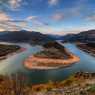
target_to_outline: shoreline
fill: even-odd
[[[73,54],[66,49],[65,50],[65,54],[66,52],[69,56],[70,57],[66,59],[56,58],[58,59],[46,57],[41,56],[37,56],[36,54],[36,56],[34,55],[30,56],[25,60],[23,64],[24,64],[24,67],[30,70],[34,69],[35,70],[47,70],[56,69],[68,67],[71,65],[80,61],[80,58],[77,56]],[[64,52],[63,53],[64,55]]]
[[[90,55],[95,57],[95,51],[93,47],[92,49],[89,45],[88,47],[85,43],[78,43],[76,44],[78,48],[79,48],[85,52],[89,54],[90,54]]]
[[[80,59],[78,59],[80,58],[74,55],[73,56],[73,57],[66,60],[62,59],[64,60],[60,59],[56,59],[44,58],[40,58],[42,57],[38,58],[40,57],[31,56],[31,61],[30,58],[24,61],[24,66],[28,69],[35,69],[44,70],[53,69],[57,69],[61,68],[68,67],[73,64],[77,62],[79,62]],[[54,65],[54,67],[40,66],[34,66],[36,65],[32,66],[34,65],[31,63],[36,62],[38,63],[39,61],[40,63],[43,62],[46,64],[52,64],[50,63],[55,64],[61,64],[61,67],[60,65],[55,67]],[[30,62],[29,63],[29,61],[30,61]],[[37,63],[35,63],[35,64],[36,64]]]
[[[11,56],[16,54],[17,53],[23,52],[25,49],[26,48],[21,48],[15,51],[16,52],[11,52],[11,53],[4,55],[6,56],[1,56],[0,59],[0,61],[5,59]]]
[[[49,95],[47,94],[50,93],[50,95],[56,95],[56,93],[59,95],[66,95],[64,94],[69,95],[83,95],[79,93],[83,92],[87,94],[82,94],[85,95],[95,95],[95,73],[83,73],[79,72],[81,73],[75,73],[75,74],[70,76],[69,78],[68,76],[68,79],[60,81],[62,82],[55,81],[57,82],[49,81],[47,83],[43,84],[37,84],[32,86],[32,90],[33,94],[38,95],[40,94],[38,93],[42,93],[42,95],[47,95],[45,94]]]

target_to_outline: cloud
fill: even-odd
[[[38,18],[37,16],[28,16],[26,19],[27,21],[32,20],[34,20]]]
[[[17,10],[22,4],[22,0],[0,0],[0,10],[4,11]]]
[[[0,21],[6,21],[7,19],[7,21],[11,19],[7,14],[1,11],[0,14]]]
[[[0,28],[0,32],[5,31],[5,29],[1,27]]]
[[[53,13],[53,15],[51,17],[53,20],[58,21],[64,20],[71,19],[75,17],[80,18],[78,17],[82,17],[84,11],[85,12],[84,10],[88,10],[87,9],[85,6],[87,0],[76,0],[76,2],[74,2],[72,7],[67,7],[63,9],[59,10],[59,9],[55,11],[57,12]]]
[[[27,24],[26,29],[30,31],[30,30],[33,31],[38,31],[42,33],[53,33],[54,31],[54,29],[50,26],[48,22],[44,21],[42,17],[36,16],[28,16],[27,18],[26,16],[26,21],[28,25]]]
[[[95,15],[92,15],[85,18],[87,19],[85,20],[90,21],[94,21],[95,23]]]
[[[65,10],[66,17],[71,17],[80,16],[81,15],[81,11],[82,7],[76,6],[78,7],[69,8],[68,7],[66,12]]]
[[[84,16],[84,14],[87,14],[89,9],[92,9],[90,8],[89,8],[88,4],[88,0],[75,0],[75,2],[73,2],[73,6],[72,6],[65,8],[62,10],[60,11],[63,11],[64,15],[64,18],[71,19],[75,17],[80,18]],[[92,11],[88,12],[91,13],[91,12]]]
[[[1,10],[4,11],[8,11],[9,9],[8,1],[10,0],[0,0],[0,12]]]
[[[51,17],[52,19],[56,21],[60,21],[64,19],[64,14],[61,12],[56,12],[58,13],[54,13]]]
[[[32,24],[33,26],[33,24],[39,26],[43,25],[47,25],[49,24],[44,21],[43,20],[41,17],[37,16],[28,16],[28,18],[27,16],[25,20],[28,22],[31,22]]]
[[[22,0],[10,0],[8,1],[10,6],[12,9],[16,9],[16,8],[20,7]]]
[[[12,18],[5,13],[6,12],[1,11],[0,14],[0,31],[9,30],[9,31],[13,31],[20,30],[21,29],[21,25],[20,27],[17,23],[22,22],[24,21],[17,20],[17,21],[12,19]]]
[[[59,2],[59,0],[48,0],[49,5],[57,5]]]
[[[0,18],[1,16],[0,21],[0,31],[6,30],[7,32],[7,30],[10,31],[18,31],[23,29],[30,30],[32,29],[30,28],[37,30],[35,29],[39,30],[37,29],[43,29],[41,30],[45,29],[44,30],[48,27],[48,23],[47,23],[40,18],[41,17],[35,16],[29,16],[24,19],[25,20],[19,20],[21,19],[17,20],[11,19],[10,15],[9,17],[5,12],[0,12]]]
[[[26,27],[27,26],[27,22],[19,22],[19,25],[22,27]]]
[[[17,31],[22,29],[14,22],[11,22],[5,21],[4,22],[0,22],[0,29],[7,31]]]

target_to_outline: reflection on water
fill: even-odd
[[[39,46],[32,46],[28,44],[23,44],[25,43],[21,44],[15,44],[17,45],[21,45],[19,46],[23,47],[27,49],[23,52],[14,54],[13,56],[9,56],[7,59],[3,60],[0,61],[0,74],[8,74],[18,71],[24,71],[25,69],[23,65],[23,61],[30,55],[40,51],[42,48]],[[5,44],[4,42],[3,44]]]
[[[75,64],[70,67],[56,70],[43,71],[39,71],[29,70],[25,69],[23,65],[23,62],[25,59],[26,58],[30,55],[35,53],[43,49],[39,46],[32,46],[28,44],[24,44],[24,43],[22,44],[16,44],[19,45],[22,47],[27,48],[27,50],[23,52],[15,54],[16,55],[11,56],[8,58],[2,61],[0,61],[0,74],[9,74],[11,73],[20,71],[27,72],[27,74],[31,77],[29,78],[33,80],[32,81],[37,83],[38,82],[44,82],[48,80],[62,80],[66,78],[70,75],[76,72],[80,71],[91,72],[95,72],[95,58],[84,52],[77,48],[75,44],[65,44],[65,47],[70,51],[80,57],[81,60],[79,60],[81,61]]]
[[[74,44],[66,44],[65,47],[69,49],[69,50],[75,54],[81,58],[79,59],[81,59],[79,63],[75,64],[76,65],[72,67],[76,67],[74,68],[81,71],[90,72],[95,72],[95,57],[92,56],[87,53],[82,51],[83,50],[78,49],[76,45]]]

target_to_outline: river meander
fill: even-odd
[[[55,80],[59,81],[64,79],[70,76],[70,75],[75,73],[79,71],[88,72],[95,72],[95,57],[94,57],[83,51],[78,48],[77,47],[75,44],[67,43],[69,44],[64,44],[65,47],[71,52],[76,55],[80,57],[80,62],[77,63],[72,65],[73,66],[66,67],[68,68],[63,68],[55,70],[39,70],[41,71],[37,70],[29,70],[24,67],[23,63],[26,58],[32,54],[33,54],[42,50],[42,47],[40,46],[32,46],[28,44],[22,43],[18,43],[15,45],[20,45],[22,47],[26,48],[26,51],[19,53],[15,53],[14,55],[10,56],[6,59],[0,61],[0,74],[10,74],[14,73],[19,72],[19,71],[24,72],[28,74],[33,83],[38,83],[47,82],[45,81],[51,80],[55,81]],[[9,43],[3,43],[6,44],[11,44]]]

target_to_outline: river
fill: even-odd
[[[40,46],[32,46],[28,44],[22,43],[18,43],[15,45],[20,45],[22,47],[26,48],[26,51],[19,53],[14,54],[13,56],[9,56],[8,58],[1,61],[0,62],[0,74],[10,74],[18,72],[24,72],[28,74],[33,83],[40,83],[47,82],[49,80],[57,81],[61,81],[61,80],[65,79],[71,75],[79,71],[88,72],[95,72],[95,57],[94,57],[83,51],[78,48],[77,47],[75,44],[67,43],[69,44],[64,44],[65,47],[71,52],[76,55],[80,57],[80,62],[77,63],[72,65],[72,66],[65,68],[63,68],[55,70],[30,70],[26,69],[23,65],[24,60],[29,56],[32,54],[33,54],[42,50],[42,47]],[[4,44],[6,44],[5,42]]]

